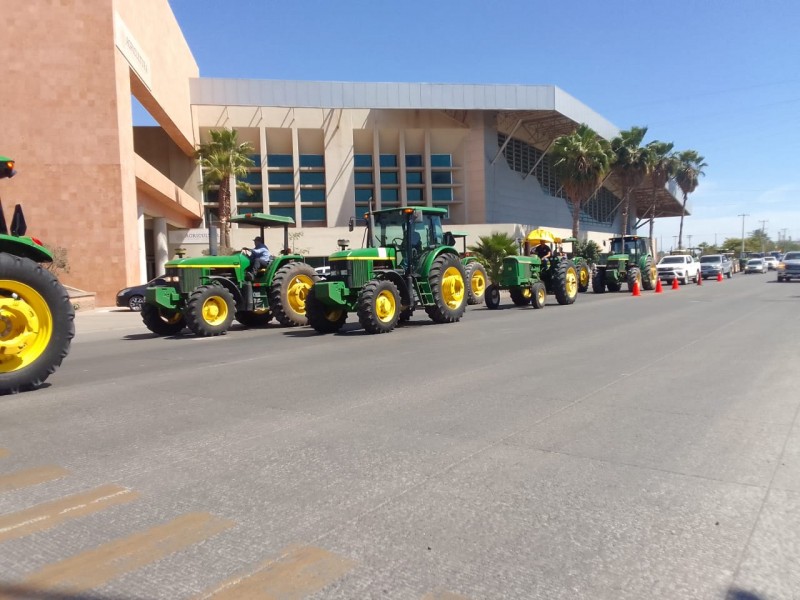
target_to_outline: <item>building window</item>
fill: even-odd
[[[269,189],[269,199],[271,203],[294,203],[294,191],[287,189]]]
[[[419,184],[423,184],[423,172],[406,172],[406,180],[407,184],[412,184],[410,185]]]
[[[325,189],[301,189],[300,193],[301,197],[301,202],[325,202]]]
[[[293,167],[293,158],[291,154],[270,154],[267,161],[268,167],[272,167],[289,168]]]
[[[382,168],[386,167],[387,168],[397,168],[397,156],[395,155],[382,154],[380,157],[380,167]]]
[[[325,172],[300,172],[300,185],[325,185]]]
[[[432,168],[448,168],[452,167],[452,156],[449,154],[431,154],[431,164]]]
[[[398,184],[398,176],[397,172],[383,172],[383,170],[380,174],[380,182],[385,185],[390,184]]]
[[[240,181],[253,185],[262,186],[262,175],[260,171],[248,171],[244,177],[239,178],[239,182]]]
[[[370,170],[370,172],[355,172],[355,185],[373,185],[373,174]]]
[[[269,212],[273,215],[288,217],[295,219],[295,207],[271,207]]]
[[[303,224],[310,222],[326,222],[326,207],[301,207],[302,220]]]
[[[210,205],[211,203],[216,204],[219,202],[219,191],[218,187],[213,189],[209,189],[205,191],[205,202]]]
[[[356,154],[354,157],[354,168],[372,168],[373,164],[372,155],[370,154]]]
[[[434,188],[432,191],[432,198],[434,202],[451,202],[453,199],[453,192],[452,188]]]
[[[452,173],[449,171],[431,171],[431,183],[435,185],[452,185]]]
[[[268,181],[270,185],[294,185],[294,174],[291,172],[269,172],[268,177]]]
[[[381,188],[381,195],[382,203],[389,202],[399,202],[399,191],[395,188]]]
[[[237,203],[245,202],[243,203],[256,203],[262,206],[263,198],[263,192],[261,188],[252,188],[252,194],[248,194],[243,190],[237,189],[237,195],[236,193]]]
[[[299,162],[300,160],[300,167],[324,168],[324,155],[310,154],[300,155]]]
[[[407,190],[407,202],[410,204],[419,204],[424,202],[423,194],[423,190],[418,188],[412,188]]]
[[[423,159],[422,155],[414,154],[416,155],[406,155],[405,159],[406,161],[406,167],[419,168],[423,167]]]
[[[260,168],[262,165],[261,160],[261,156],[258,154],[247,155],[254,162],[253,167]]]

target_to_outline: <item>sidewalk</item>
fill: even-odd
[[[139,312],[134,312],[124,308],[112,307],[102,307],[91,310],[81,311],[75,312],[75,326],[77,336],[83,333],[100,332],[118,329],[141,328],[145,330]]]

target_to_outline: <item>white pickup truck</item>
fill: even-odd
[[[700,264],[690,255],[670,255],[662,258],[657,265],[658,276],[664,282],[672,282],[672,280],[677,278],[680,283],[688,284],[691,280],[696,283],[699,276],[700,268]]]

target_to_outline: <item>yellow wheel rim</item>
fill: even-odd
[[[159,314],[164,322],[171,324],[176,324],[181,320],[183,316],[180,312],[176,311],[172,313],[160,312]]]
[[[651,267],[650,274],[650,281],[651,283],[656,281],[657,275],[657,270],[655,267]]]
[[[337,322],[341,318],[343,310],[339,309],[332,309],[325,311],[324,316],[327,321],[332,322]]]
[[[224,323],[228,316],[228,305],[222,297],[217,296],[213,296],[206,299],[202,306],[202,316],[205,322],[212,326],[216,326]]]
[[[537,291],[537,294],[538,304],[543,305],[546,301],[546,289],[540,287]]]
[[[446,305],[451,309],[455,309],[461,306],[464,296],[465,287],[463,278],[460,272],[457,268],[451,266],[445,270],[442,280],[442,297]]]
[[[573,269],[568,269],[566,276],[566,290],[569,297],[575,296],[578,291],[578,285],[576,273]]]
[[[582,268],[579,273],[580,283],[580,284],[583,287],[589,284],[589,274],[587,269]]]
[[[289,283],[287,291],[287,301],[292,310],[299,314],[305,314],[306,310],[306,300],[309,291],[313,285],[313,280],[307,275],[301,274],[292,278]]]
[[[532,293],[530,289],[531,288],[524,288],[522,291],[523,299],[524,297],[527,301],[528,300],[532,297]]]
[[[486,282],[482,272],[475,270],[472,274],[470,282],[472,292],[474,296],[480,296],[484,294],[486,285]]]
[[[376,315],[381,322],[386,323],[392,320],[396,313],[396,301],[394,295],[387,290],[382,290],[375,299],[375,309]]]
[[[3,293],[0,297],[0,373],[12,372],[23,368],[33,363],[44,353],[52,337],[53,319],[49,306],[39,293],[28,285],[15,280],[0,280],[0,289]]]

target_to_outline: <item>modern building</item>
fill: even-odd
[[[218,205],[215,191],[200,192],[201,174],[192,155],[197,144],[206,141],[212,128],[233,128],[254,147],[254,165],[246,179],[254,194],[237,193],[232,212],[265,212],[293,217],[297,224],[292,243],[311,257],[326,257],[343,237],[360,246],[359,232],[348,232],[349,218],[362,214],[370,203],[377,208],[420,205],[448,207],[448,223],[475,236],[499,229],[516,236],[541,225],[566,233],[571,229],[571,206],[551,168],[547,151],[554,139],[585,122],[608,139],[619,133],[613,124],[555,86],[230,80],[202,78],[167,0],[110,0],[88,3],[35,1],[20,4],[0,24],[5,42],[0,51],[6,70],[0,126],[4,132],[2,152],[17,159],[19,175],[0,193],[25,207],[30,228],[51,245],[66,248],[71,271],[63,276],[66,283],[98,293],[98,303],[111,303],[116,290],[155,275],[176,252],[199,255],[207,248]],[[620,184],[612,175],[582,212],[582,230],[598,241],[620,229]],[[655,196],[657,217],[680,215],[682,208],[672,189],[638,189],[630,222],[647,219]],[[159,126],[133,126],[132,98],[144,106]],[[233,230],[234,247],[249,245],[252,231]],[[276,230],[266,241],[279,248],[281,236]]]

